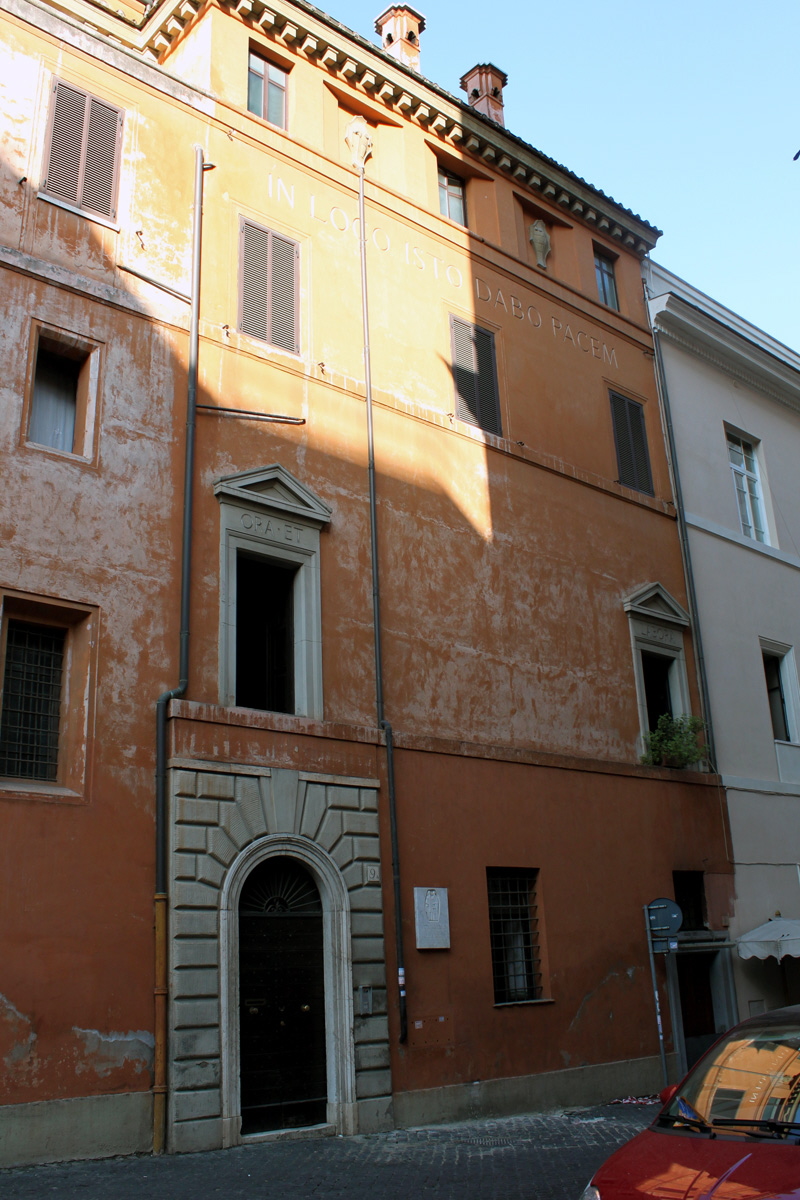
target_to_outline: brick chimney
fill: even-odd
[[[425,30],[425,17],[408,5],[389,6],[376,20],[375,25],[376,32],[381,36],[383,49],[404,65],[418,72],[420,68],[420,34]]]
[[[470,105],[499,124],[504,125],[503,101],[502,92],[508,81],[507,75],[492,64],[478,64],[465,74],[460,81],[461,88],[466,91]]]

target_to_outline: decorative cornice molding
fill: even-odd
[[[389,54],[309,4],[291,0],[268,3],[263,0],[161,0],[138,28],[105,8],[91,5],[85,0],[47,0],[43,6],[78,18],[84,27],[90,27],[163,67],[170,51],[212,7],[217,7],[277,44],[282,54],[289,53],[312,63],[356,97],[365,96],[402,120],[413,120],[434,136],[445,151],[456,151],[513,180],[516,186],[569,212],[571,217],[615,240],[620,247],[643,258],[653,247],[661,234],[659,230],[544,155],[517,136],[398,61]]]
[[[800,413],[800,371],[789,362],[774,355],[743,336],[736,330],[671,293],[667,293],[650,300],[650,307],[655,333],[705,361],[756,391],[796,411]]]

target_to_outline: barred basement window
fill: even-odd
[[[495,1004],[516,1003],[541,999],[543,993],[539,941],[539,928],[536,889],[538,869],[487,868],[487,881],[492,962]]]
[[[654,494],[648,449],[643,405],[636,401],[612,392],[610,398],[618,467],[619,483],[630,488],[650,495]]]
[[[120,150],[123,121],[123,111],[61,80],[54,80],[47,139],[47,156],[41,194],[59,200],[84,212],[116,221]]]
[[[494,336],[491,332],[451,315],[452,368],[456,392],[456,415],[459,419],[477,426],[487,432],[502,436],[495,356]]]
[[[294,353],[299,353],[297,307],[299,247],[295,242],[241,217],[240,228],[240,329],[247,334]]]
[[[9,619],[7,626],[2,704],[0,715],[0,776],[55,782],[57,778],[62,685],[66,633],[64,629]]]

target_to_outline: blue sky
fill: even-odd
[[[428,21],[421,40],[423,74],[460,97],[458,79],[476,62],[492,61],[510,76],[505,93],[506,125],[516,134],[663,230],[653,258],[795,350],[800,350],[800,166],[792,157],[800,146],[800,5],[796,0],[673,0],[660,4],[630,0],[573,0],[568,4],[523,4],[515,0],[422,1],[416,5]],[[319,6],[357,32],[377,42],[373,20],[383,9],[373,0],[329,0]]]

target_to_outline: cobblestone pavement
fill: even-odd
[[[593,1172],[613,1150],[650,1122],[658,1108],[651,1104],[619,1104],[407,1130],[377,1135],[264,1143],[215,1152],[177,1156],[124,1158],[0,1171],[0,1197],[4,1200],[196,1200],[223,1196],[228,1200],[518,1200],[577,1200]]]

